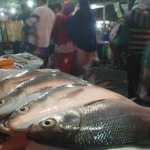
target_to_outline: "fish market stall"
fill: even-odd
[[[0,139],[1,145],[0,150],[61,150],[74,149],[78,150],[98,149],[113,149],[111,150],[124,149],[134,150],[143,149],[150,149],[149,144],[145,141],[149,140],[150,116],[150,109],[140,106],[123,96],[99,86],[92,85],[81,79],[65,73],[55,70],[47,69],[43,70],[37,69],[38,70],[30,69],[32,70],[24,69],[13,69],[7,70],[0,70],[0,88],[1,86],[0,95]]]
[[[13,54],[9,54],[1,56],[0,59],[4,59],[13,60],[14,64],[14,68],[30,69],[39,69],[43,64],[43,60],[29,53],[25,52],[26,53]],[[9,70],[9,67],[8,68]]]

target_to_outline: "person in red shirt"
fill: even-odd
[[[55,50],[56,56],[55,54],[54,65],[55,69],[58,69],[63,72],[67,73],[71,73],[72,64],[73,60],[73,53],[75,49],[75,48],[69,36],[68,28],[67,23],[68,16],[74,11],[74,5],[70,3],[66,4],[64,7],[63,11],[61,13],[60,6],[62,4],[58,3],[55,3],[55,9],[56,17],[53,28],[52,34],[52,38],[56,45]]]

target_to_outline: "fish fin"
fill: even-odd
[[[99,86],[104,88],[111,82],[108,81],[105,82],[98,85]]]
[[[61,100],[65,98],[70,97],[71,97],[75,96],[83,91],[83,89],[79,89],[75,90],[69,93],[63,97],[58,100]]]
[[[88,79],[87,82],[91,83],[89,84],[94,84],[95,86],[95,83],[96,73],[92,74]]]
[[[88,106],[96,103],[101,101],[105,101],[105,99],[100,99],[102,100],[96,100],[85,104],[82,106]]]

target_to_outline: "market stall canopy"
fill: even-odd
[[[0,7],[6,8],[15,7],[19,7],[22,2],[34,1],[33,2],[33,4],[35,4],[35,0],[0,0]],[[90,4],[96,4],[97,3],[101,5],[103,2],[103,0],[89,0]],[[120,1],[118,0],[105,0],[106,4],[110,4],[118,1]],[[65,0],[48,0],[48,3],[62,2]],[[127,0],[119,0],[121,1],[122,1],[126,2]],[[72,1],[76,1],[74,0],[69,0]]]
[[[118,4],[121,13],[123,14],[125,12],[125,8],[127,11],[127,0],[124,0],[116,1],[115,0],[107,3],[106,4],[106,10],[105,8],[106,13],[105,18],[106,20],[115,21],[119,19],[119,18],[116,11],[115,10],[114,4],[116,4],[118,1],[119,6]],[[93,11],[94,15],[97,20],[102,20],[103,18],[103,7],[99,7],[101,8],[93,9]],[[99,4],[98,2],[97,5]],[[114,3],[112,3],[113,1]],[[124,10],[123,8],[124,6]]]
[[[20,11],[20,4],[24,2],[28,3],[32,10],[33,9],[36,7],[36,3],[35,0],[1,0],[0,3],[0,7],[7,11],[11,14],[20,13],[21,9]],[[114,20],[118,19],[115,11],[114,8],[113,4],[117,2],[119,2],[119,4],[124,3],[128,4],[127,3],[127,0],[105,0],[106,8],[106,19],[110,20]],[[89,0],[90,5],[94,5],[93,4],[97,6],[98,9],[95,8],[95,6],[94,7],[93,11],[96,17],[97,18],[102,19],[102,15],[103,11],[102,6],[103,8],[103,2],[105,1],[101,0]],[[66,0],[48,0],[48,3],[63,2]],[[77,2],[77,0],[67,0],[73,2]],[[2,12],[0,9],[0,13]],[[135,0],[130,0],[133,1]]]

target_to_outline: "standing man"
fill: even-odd
[[[38,40],[35,41],[35,39],[31,34],[28,39],[28,40],[30,44],[30,48],[35,50],[34,53],[35,54],[36,54],[41,58],[45,61],[44,62],[43,67],[46,67],[48,62],[48,59],[49,57],[47,48],[49,47],[51,32],[53,27],[54,19],[55,21],[55,16],[52,10],[49,8],[47,4],[47,0],[36,0],[38,7],[34,10],[34,14],[38,15],[40,18],[39,23],[38,21],[37,26]]]
[[[110,41],[112,45],[116,47],[116,51],[120,51],[120,53],[122,49],[118,46],[125,47],[126,58],[127,66],[127,74],[128,94],[128,98],[132,99],[136,102],[138,103],[138,90],[140,78],[140,76],[142,72],[141,62],[143,54],[144,54],[145,48],[149,40],[150,36],[149,18],[148,13],[149,15],[149,9],[150,5],[149,0],[144,0],[146,1],[140,0],[136,0],[131,10],[125,13],[124,18],[124,20],[120,20],[114,27],[110,35]],[[116,35],[114,34],[117,33]]]

